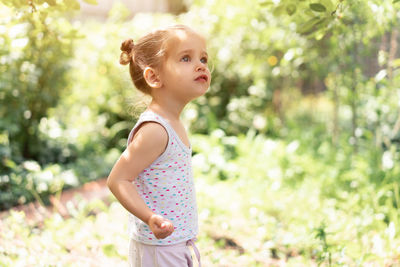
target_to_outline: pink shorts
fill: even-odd
[[[194,240],[187,240],[189,241],[171,245],[166,245],[162,246],[158,245],[147,245],[131,239],[129,247],[129,262],[131,267],[197,267],[201,267],[200,259],[200,255],[198,250],[194,243]]]

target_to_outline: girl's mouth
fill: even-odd
[[[208,81],[208,76],[206,75],[201,75],[195,79],[195,81],[206,82]]]

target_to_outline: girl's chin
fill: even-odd
[[[199,89],[195,91],[196,92],[196,96],[195,96],[196,98],[201,96],[203,95],[208,91],[209,87],[203,89]]]
[[[181,96],[185,97],[187,102],[191,101],[201,96],[202,96],[208,91],[209,87],[203,86],[195,86],[197,87],[192,87],[190,91],[185,91],[189,94],[185,94],[185,96],[181,95]]]

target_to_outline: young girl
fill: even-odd
[[[135,125],[129,135],[126,149],[113,167],[107,181],[107,185],[118,200],[129,211],[131,235],[129,259],[131,267],[149,267],[158,266],[163,267],[200,266],[200,256],[194,242],[198,233],[197,207],[191,165],[191,156],[192,150],[185,129],[180,120],[180,114],[187,103],[205,93],[209,87],[211,76],[207,63],[208,58],[205,39],[187,26],[177,25],[149,33],[134,44],[131,39],[122,42],[120,64],[129,64],[130,75],[136,88],[151,96],[152,100]]]

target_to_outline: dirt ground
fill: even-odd
[[[80,187],[76,188],[69,189],[64,191],[58,196],[51,196],[50,199],[51,205],[45,207],[38,202],[32,202],[24,205],[20,205],[12,208],[8,210],[0,212],[0,220],[7,216],[11,211],[24,211],[27,221],[33,223],[37,223],[44,220],[44,218],[54,212],[58,212],[63,218],[70,217],[66,208],[66,203],[70,201],[74,202],[78,195],[80,199],[90,200],[97,199],[105,200],[112,194],[109,190],[106,185],[106,177],[98,180],[87,183]]]

